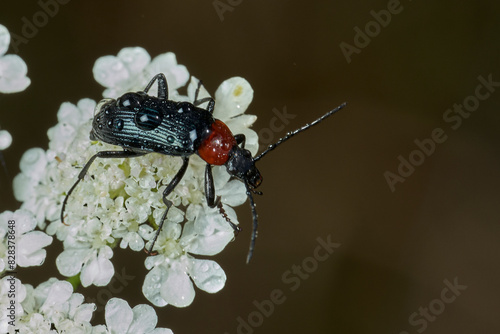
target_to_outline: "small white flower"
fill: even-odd
[[[31,212],[24,210],[17,210],[16,212],[6,211],[0,214],[0,236],[2,241],[0,244],[0,274],[7,270],[13,270],[17,264],[22,267],[39,266],[43,264],[46,256],[46,250],[42,249],[52,243],[52,238],[41,231],[34,231],[37,223]],[[16,254],[16,263],[12,264],[9,260],[9,254]]]
[[[180,243],[185,251],[191,254],[212,256],[218,254],[225,248],[228,243],[234,239],[234,230],[216,209],[212,209],[205,205],[198,207],[193,207],[193,210],[197,211],[196,216],[194,221],[188,221],[184,226],[182,237]],[[237,222],[235,213],[232,208],[227,206],[225,210],[232,222]]]
[[[76,105],[66,102],[61,105],[57,115],[58,121],[57,125],[49,129],[47,133],[49,138],[49,149],[56,154],[60,152],[65,152],[70,144],[74,139],[77,133],[77,129],[83,124],[93,117],[94,110],[96,106],[96,101],[89,99],[81,99]]]
[[[143,292],[147,299],[156,306],[165,306],[169,304],[178,307],[185,307],[190,305],[194,299],[195,293],[192,281],[196,284],[198,288],[210,293],[215,293],[221,290],[225,286],[226,276],[223,270],[215,261],[209,260],[202,260],[196,259],[186,253],[174,259],[171,259],[163,255],[159,255],[155,257],[149,257],[146,261],[146,266],[148,269],[153,267],[146,277],[143,286]]]
[[[17,55],[5,55],[8,49],[10,42],[10,35],[6,27],[0,24],[0,92],[5,93],[16,93],[24,90],[30,85],[30,79],[26,76],[27,72],[27,67],[25,62]]]
[[[65,245],[65,250],[56,258],[56,264],[58,269],[61,274],[69,277],[74,276],[81,272],[80,277],[82,285],[85,287],[92,285],[101,286],[106,286],[110,281],[114,274],[114,267],[109,259],[113,256],[113,252],[109,246],[103,246],[98,249],[96,249],[90,246],[87,248],[72,248]]]
[[[94,64],[93,71],[95,80],[108,89],[103,92],[103,96],[107,98],[116,98],[127,92],[143,90],[152,77],[158,73],[164,73],[167,79],[169,90],[169,98],[174,100],[177,95],[176,89],[185,85],[189,78],[189,74],[185,66],[177,64],[175,55],[171,52],[159,55],[152,60],[147,51],[140,47],[129,47],[121,50],[117,56],[108,56],[100,57]],[[156,92],[156,84],[151,88],[151,92]]]
[[[14,194],[17,200],[24,201],[30,197],[33,192],[34,188],[42,176],[42,174],[45,170],[47,162],[45,151],[40,148],[32,148],[24,153],[20,161],[20,165],[21,173],[14,178]]]

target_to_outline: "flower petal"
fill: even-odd
[[[227,278],[225,273],[218,263],[214,261],[210,260],[201,260],[195,259],[192,267],[190,273],[190,275],[197,287],[207,292],[211,293],[215,293],[221,290],[224,286]]]
[[[244,203],[247,198],[245,185],[241,181],[237,180],[231,180],[222,188],[218,192],[218,196],[222,196],[221,197],[222,202],[233,207],[238,206]]]
[[[128,232],[122,239],[120,246],[122,248],[127,248],[127,244],[132,250],[136,251],[140,251],[144,249],[144,240],[138,233],[132,232]]]
[[[88,120],[92,118],[93,118],[94,112],[96,105],[96,101],[92,99],[88,98],[84,98],[82,99],[81,99],[77,102],[77,106],[79,110],[80,118],[80,122],[76,124],[77,126],[80,124],[84,123]]]
[[[148,333],[154,329],[156,325],[158,320],[158,316],[156,314],[155,310],[149,305],[141,304],[136,306],[132,309],[133,313],[133,320],[128,330],[128,333]]]
[[[40,148],[31,148],[25,152],[21,158],[20,163],[20,168],[23,173],[31,177],[32,179],[37,180],[41,177],[45,169],[47,162],[46,156],[44,150]]]
[[[33,192],[32,191],[34,187],[34,181],[23,173],[19,173],[14,177],[13,182],[13,188],[14,196],[17,200],[21,202],[25,201],[29,199]]]
[[[217,90],[215,94],[216,106],[214,112],[214,117],[225,121],[233,117],[244,113],[253,98],[253,90],[248,81],[240,77],[234,77],[224,81]]]
[[[52,243],[53,238],[47,235],[41,231],[33,231],[23,235],[18,242],[18,247],[19,251],[17,260],[19,265],[23,267],[33,266],[37,266],[42,265],[44,261],[46,256],[46,250],[42,249]]]
[[[111,298],[107,303],[105,307],[105,319],[108,329],[111,333],[115,334],[129,333],[128,329],[133,319],[133,312],[129,305],[125,300],[118,298]]]
[[[54,306],[64,304],[71,296],[73,292],[73,288],[70,282],[64,281],[57,281],[51,285],[47,295],[47,299],[44,302],[40,309],[42,311],[53,308]]]
[[[79,125],[77,124],[81,123],[79,116],[78,118],[79,112],[78,107],[75,105],[69,102],[63,102],[60,107],[57,113],[58,122],[61,123],[68,123],[74,126]]]
[[[80,279],[81,277],[82,286],[86,287],[92,284],[99,286],[103,286],[107,285],[110,281],[114,274],[114,269],[113,265],[109,259],[112,255],[112,250],[111,252],[111,256],[109,254],[110,249],[107,245],[99,250],[97,257],[88,262],[82,269]]]
[[[15,232],[18,237],[28,232],[33,230],[37,225],[36,220],[31,212],[21,209],[16,211],[13,213],[9,212],[11,216],[10,220],[11,219],[16,221],[15,226]]]
[[[79,306],[76,311],[73,317],[74,321],[78,323],[90,322],[91,318],[92,320],[93,313],[96,309],[96,305],[93,303],[87,303]]]
[[[154,267],[146,276],[143,285],[142,290],[144,295],[153,305],[161,307],[165,306],[169,303],[161,296],[160,292],[161,282],[163,281],[165,276],[165,272],[159,267]],[[147,261],[152,257],[149,257],[145,260]]]
[[[0,26],[0,56],[1,56],[7,52],[10,42],[10,35],[7,28],[5,26],[1,25]]]
[[[162,284],[160,291],[161,296],[165,301],[174,306],[179,307],[185,307],[190,305],[194,299],[195,291],[192,283],[188,275],[184,271],[172,269],[167,271],[165,280]]]
[[[139,73],[150,63],[151,59],[150,55],[144,48],[138,47],[127,47],[120,50],[117,56],[121,61],[128,69],[131,75],[135,75]]]
[[[218,231],[208,236],[199,236],[190,244],[188,249],[189,253],[201,255],[215,255],[221,252],[227,245],[230,241],[234,239],[234,232]]]
[[[120,59],[114,56],[109,55],[98,58],[95,63],[93,68],[93,72],[95,80],[100,84],[105,87],[114,87],[119,83],[128,80],[130,76],[128,71],[126,67]]]
[[[10,146],[12,142],[12,137],[10,133],[8,131],[4,130],[0,130],[0,150],[4,150]]]
[[[173,331],[167,328],[157,328],[152,331],[147,334],[173,334]]]
[[[168,53],[161,54],[154,58],[148,66],[146,75],[152,77],[159,73],[164,73],[168,83],[170,93],[171,92],[185,85],[189,78],[189,73],[187,69],[184,65],[178,65],[175,54],[171,52],[166,52]]]
[[[234,231],[220,215],[217,211],[212,211],[198,216],[197,222],[190,221],[185,224],[183,234],[181,239],[181,243],[186,243],[185,248],[186,251],[193,254],[206,255],[215,255],[222,251],[230,241],[234,239]],[[231,209],[230,207],[226,207],[226,211],[234,223],[233,217],[229,213]],[[220,226],[224,226],[225,229],[219,229]]]
[[[56,265],[60,273],[65,276],[69,277],[73,276],[77,274],[81,271],[83,263],[88,255],[89,256],[92,251],[89,249],[65,249],[56,259]]]
[[[6,93],[14,93],[22,91],[26,89],[29,85],[31,81],[26,75],[27,73],[27,66],[25,62],[19,56],[15,55],[7,55],[0,58],[0,91]]]

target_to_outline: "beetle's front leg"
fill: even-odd
[[[189,162],[189,157],[183,157],[183,164],[180,169],[174,177],[167,186],[163,192],[163,201],[167,207],[162,217],[156,233],[153,239],[150,249],[145,251],[150,255],[154,254],[152,250],[161,230],[165,220],[168,212],[173,203],[166,198],[175,188],[179,183],[183,177],[187,169]]]

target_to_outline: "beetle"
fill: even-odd
[[[218,207],[220,212],[237,234],[240,230],[238,226],[231,222],[223,209],[220,197],[216,197],[212,172],[212,165],[224,165],[230,175],[244,183],[251,207],[253,223],[252,235],[246,261],[248,263],[252,258],[257,236],[258,218],[253,194],[262,195],[262,192],[256,190],[261,184],[263,179],[255,163],[278,146],[295,135],[319,123],[344,107],[344,103],[315,120],[294,131],[288,133],[257,156],[253,157],[249,150],[245,149],[245,136],[241,134],[233,135],[225,123],[213,117],[215,102],[213,98],[209,97],[198,99],[199,92],[202,84],[199,80],[195,94],[194,103],[168,100],[168,86],[164,74],[160,73],[152,78],[143,91],[126,93],[116,99],[103,99],[96,107],[96,114],[93,119],[90,140],[97,140],[122,147],[123,151],[101,151],[92,156],[81,170],[76,181],[67,193],[62,205],[60,218],[63,223],[65,209],[68,199],[78,184],[84,177],[96,158],[132,158],[155,152],[162,154],[181,157],[183,162],[179,170],[164,190],[162,199],[167,208],[163,214],[154,238],[147,253],[154,256],[153,248],[172,203],[167,198],[179,183],[187,170],[190,155],[197,154],[206,162],[204,191],[208,206],[212,208]],[[156,97],[147,94],[154,82],[158,80],[158,91]],[[206,110],[198,106],[208,102]]]

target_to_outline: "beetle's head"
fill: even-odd
[[[229,155],[229,160],[225,163],[227,171],[230,175],[235,177],[241,180],[251,188],[249,189],[255,189],[261,184],[263,179],[259,171],[255,165],[255,162],[250,151],[235,145],[231,151]]]
[[[121,132],[125,125],[129,121],[133,121],[135,116],[140,109],[142,103],[147,96],[145,93],[141,92],[135,93],[127,93],[116,99],[104,99],[99,102],[95,108],[92,129],[90,133],[90,140],[99,140],[113,144],[113,138],[116,138],[117,133]]]

